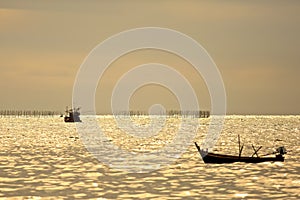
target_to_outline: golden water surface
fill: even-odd
[[[218,199],[300,199],[300,116],[226,116],[224,127],[217,143],[212,151],[216,152],[236,155],[238,153],[237,134],[241,136],[242,143],[245,144],[243,156],[252,155],[252,143],[255,147],[264,146],[259,152],[261,155],[272,152],[274,147],[285,146],[288,152],[285,162],[250,164],[241,163],[227,164],[204,164],[192,142],[186,151],[175,161],[159,169],[144,173],[132,173],[111,167],[95,158],[85,147],[81,140],[74,123],[64,123],[62,118],[56,117],[0,117],[0,198],[43,199],[59,199],[63,198],[80,199]],[[112,116],[103,116],[98,118],[100,125],[111,142],[122,149],[133,152],[150,151],[161,148],[171,142],[179,127],[181,119],[174,117],[168,117],[164,126],[157,135],[147,138],[137,138],[129,134],[124,133],[116,124]],[[199,119],[199,127],[194,141],[200,144],[206,134],[210,119]],[[139,116],[132,119],[138,124],[143,125],[149,123],[149,118]]]

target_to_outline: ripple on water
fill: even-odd
[[[214,149],[221,153],[234,154],[238,152],[237,137],[240,133],[242,141],[245,145],[243,155],[251,155],[253,151],[251,145],[264,147],[259,151],[260,155],[268,153],[278,146],[285,146],[288,151],[285,162],[250,164],[239,163],[219,165],[204,165],[192,143],[185,153],[172,163],[158,170],[144,174],[136,174],[111,168],[99,162],[88,152],[80,141],[75,139],[78,135],[74,124],[63,123],[61,118],[0,118],[0,197],[37,199],[41,197],[55,198],[86,199],[94,198],[113,199],[132,199],[136,198],[177,199],[187,198],[222,199],[234,198],[239,199],[266,199],[270,198],[285,199],[299,199],[300,177],[300,139],[299,132],[300,116],[227,116],[223,130]],[[156,150],[171,142],[179,126],[180,118],[167,119],[167,124],[159,134],[147,139],[135,138],[131,135],[125,134],[117,127],[112,117],[107,116],[98,119],[100,123],[107,132],[110,141],[124,149],[131,150],[136,153]],[[200,125],[195,140],[200,143],[205,136],[209,123],[209,119],[199,119]],[[136,121],[145,127],[148,122],[140,116]]]

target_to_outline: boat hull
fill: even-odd
[[[72,117],[66,117],[68,116],[64,117],[64,121],[67,122],[81,122],[81,120],[79,119],[75,119]]]
[[[284,158],[283,156],[279,154],[273,157],[243,157],[219,154],[211,153],[209,153],[203,150],[195,143],[196,146],[202,158],[205,163],[218,163],[216,164],[229,163],[239,162],[250,163],[271,162],[273,162],[277,161],[284,162]]]

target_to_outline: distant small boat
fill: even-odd
[[[251,157],[247,157],[241,156],[241,154],[243,147],[238,149],[240,149],[239,156],[226,155],[222,154],[211,153],[200,148],[196,142],[195,141],[195,145],[202,158],[205,163],[218,163],[216,164],[229,163],[240,162],[251,163],[270,162],[281,161],[279,162],[284,162],[284,154],[286,154],[287,153],[285,148],[281,147],[277,148],[276,152],[271,153],[273,154],[277,154],[273,157],[268,157],[262,156],[264,157],[259,157],[257,153],[258,151],[261,147],[259,149],[255,150],[253,144],[252,146],[254,150],[255,151]],[[253,156],[256,154],[256,157]]]
[[[79,110],[80,108],[67,109],[69,108],[67,106],[66,110],[66,114],[64,118],[64,121],[67,122],[81,122],[80,118],[80,114]]]

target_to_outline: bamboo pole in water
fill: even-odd
[[[50,116],[59,115],[62,113],[58,111],[48,111],[26,110],[1,110],[0,112],[0,116],[19,116],[17,117],[26,116],[32,116],[36,117],[45,116]]]

